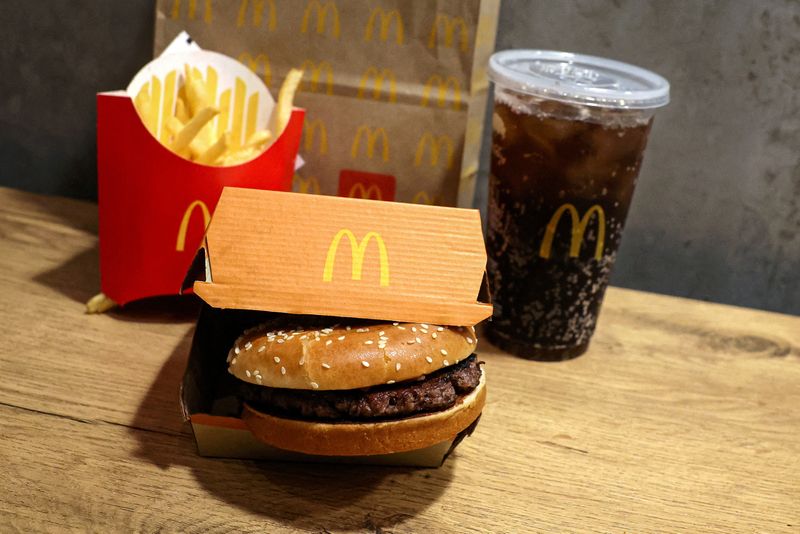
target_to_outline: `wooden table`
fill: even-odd
[[[84,303],[99,287],[96,210],[93,204],[0,189],[0,429],[0,531],[87,531],[278,532],[282,531],[463,532],[800,532],[800,318],[619,289],[610,289],[591,349],[585,356],[565,363],[534,363],[509,356],[481,344],[491,391],[481,424],[441,469],[414,469],[290,464],[199,458],[192,437],[178,410],[178,388],[190,342],[196,308],[182,301],[162,300],[99,316],[83,315]]]

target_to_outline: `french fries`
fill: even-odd
[[[301,70],[293,69],[288,73],[280,89],[270,122],[270,129],[257,130],[251,133],[244,142],[227,130],[228,115],[227,110],[223,112],[216,104],[215,83],[210,88],[197,69],[184,64],[183,83],[178,88],[174,106],[174,114],[160,117],[160,124],[163,132],[161,139],[166,139],[166,147],[182,157],[201,164],[216,166],[227,166],[238,165],[249,161],[265,151],[274,140],[283,132],[291,116],[294,97],[303,75]],[[153,99],[149,82],[143,86],[134,100],[134,104],[146,127],[155,136],[159,129],[158,105]]]
[[[86,306],[86,313],[89,314],[104,313],[117,305],[116,303],[101,292],[87,301]]]

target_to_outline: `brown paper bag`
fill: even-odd
[[[472,206],[488,86],[486,63],[494,48],[500,0],[377,0],[370,2],[353,0],[158,0],[154,51],[158,55],[181,30],[185,30],[205,48],[234,56],[262,76],[270,91],[276,91],[291,67],[304,67],[305,75],[296,103],[307,110],[304,137],[300,151],[306,162],[294,180],[295,191],[431,204]]]

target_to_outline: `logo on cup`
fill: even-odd
[[[251,20],[252,27],[260,27],[262,23],[265,0],[254,0],[252,4],[253,8]],[[275,31],[277,22],[275,5],[274,0],[266,0],[268,7],[267,27],[269,31]],[[248,9],[249,0],[241,0],[237,18],[237,27],[244,27]]]
[[[389,144],[385,129],[380,127],[373,130],[364,124],[358,128],[353,140],[351,148],[351,156],[354,160],[358,157],[362,136],[366,136],[366,152],[369,159],[373,158],[378,140],[381,140],[381,157],[384,162],[389,162]]]
[[[308,30],[312,9],[316,15],[316,33],[321,35],[326,33],[326,20],[330,10],[333,28],[332,33],[335,38],[339,38],[340,34],[340,22],[338,9],[333,1],[328,1],[323,3],[318,0],[310,0],[304,12],[301,27],[301,32],[305,34]]]
[[[378,232],[369,232],[358,242],[353,232],[348,229],[342,229],[334,236],[327,251],[322,280],[327,283],[333,281],[333,273],[337,250],[342,238],[347,237],[351,252],[351,280],[362,280],[362,271],[365,253],[368,245],[374,239],[378,247],[379,256],[380,274],[379,285],[385,287],[389,285],[389,262],[387,249],[383,239]]]
[[[369,41],[372,39],[375,23],[378,18],[380,19],[380,26],[379,37],[380,41],[384,42],[388,41],[392,22],[396,21],[396,40],[397,44],[403,44],[404,40],[404,29],[402,17],[399,11],[395,9],[387,11],[379,7],[372,10],[365,28],[364,40]]]
[[[370,79],[373,79],[372,99],[376,100],[380,100],[383,90],[384,81],[388,87],[388,102],[396,102],[396,79],[394,73],[389,69],[385,69],[379,70],[374,67],[368,67],[363,73],[359,83],[359,89],[356,97],[363,100]]]
[[[601,259],[604,247],[606,222],[603,208],[598,205],[591,206],[581,218],[577,210],[572,204],[568,203],[559,207],[549,220],[539,251],[539,256],[545,259],[549,259],[551,255],[552,242],[560,220],[564,213],[569,213],[571,224],[571,236],[569,256],[575,258],[579,256],[581,246],[587,226],[593,214],[597,214],[597,226],[598,230],[594,256],[597,260]]]
[[[452,95],[453,108],[457,110],[460,109],[461,95],[460,83],[454,76],[448,76],[445,80],[438,74],[434,74],[428,78],[424,86],[421,104],[423,107],[427,107],[431,98],[431,94],[435,84],[437,90],[436,97],[436,102],[439,107],[446,107],[448,100],[448,92],[452,88]]]
[[[211,218],[209,210],[206,204],[201,200],[196,200],[191,203],[185,211],[180,224],[179,227],[176,244],[176,251],[181,252],[185,249],[186,234],[191,217],[197,207],[200,209],[203,219],[203,229],[207,228]]]
[[[431,167],[435,167],[439,164],[442,148],[446,149],[447,154],[446,159],[441,158],[443,162],[446,162],[446,168],[452,169],[454,161],[454,147],[452,139],[446,135],[434,136],[430,131],[423,134],[418,143],[415,153],[414,165],[418,167],[422,165],[427,147],[430,154],[429,163]]]
[[[460,44],[460,48],[462,52],[468,51],[469,45],[469,38],[467,26],[463,18],[459,17],[451,17],[445,14],[437,13],[429,36],[428,45],[429,48],[436,48],[439,35],[438,31],[440,27],[443,29],[444,39],[444,46],[453,48],[456,28],[459,30]]]

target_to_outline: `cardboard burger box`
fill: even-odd
[[[223,191],[200,248],[185,279],[183,289],[191,288],[205,303],[199,317],[181,390],[181,404],[185,419],[191,422],[199,453],[205,456],[309,461],[340,461],[395,465],[438,466],[463,437],[475,428],[477,418],[459,432],[422,449],[379,455],[336,457],[302,454],[275,448],[257,440],[241,417],[242,406],[236,396],[236,379],[227,372],[226,355],[244,330],[281,313],[464,326],[473,326],[492,314],[485,274],[486,257],[479,212],[472,210],[227,187]]]
[[[125,90],[97,94],[98,193],[101,284],[103,293],[120,305],[147,297],[175,294],[199,245],[223,187],[230,186],[289,191],[291,187],[303,125],[304,110],[294,108],[287,126],[265,151],[250,161],[227,167],[206,165],[185,159],[164,146],[169,138],[167,120],[175,115],[179,92],[184,90],[184,70],[187,65],[204,81],[211,103],[221,111],[206,127],[214,137],[228,131],[234,143],[241,143],[253,132],[268,127],[275,102],[261,79],[236,60],[218,53],[202,50],[183,32],[165,52],[139,71]],[[133,101],[137,95],[146,95],[149,104],[147,112],[137,111]]]

